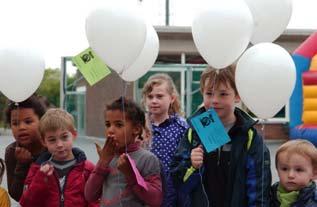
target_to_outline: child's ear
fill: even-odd
[[[317,168],[315,170],[314,168],[313,174],[314,172],[313,179],[313,180],[317,180]]]
[[[76,139],[78,134],[77,131],[78,130],[73,129],[75,130],[71,130],[71,133],[73,137],[73,139]]]
[[[176,99],[176,95],[174,94],[172,95],[171,96],[171,103],[175,103],[174,102]]]
[[[134,127],[133,132],[134,136],[140,135],[142,132],[142,127],[138,125],[139,126],[136,126]]]
[[[238,95],[236,95],[235,98],[235,103],[239,103],[241,100],[240,96]]]
[[[41,137],[41,142],[43,146],[47,148],[47,143],[46,145],[45,138],[43,137]]]

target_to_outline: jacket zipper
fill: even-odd
[[[55,171],[54,174],[57,181],[58,187],[58,188],[60,192],[60,207],[64,207],[64,203],[65,199],[64,194],[64,190],[66,186],[68,176],[73,169],[76,165],[76,163],[69,171],[65,177],[64,185],[62,189],[61,188],[57,173]]]

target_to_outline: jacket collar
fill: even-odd
[[[85,154],[81,149],[77,148],[73,148],[72,151],[74,156],[76,160],[76,163],[78,163],[82,161],[85,161],[87,159]],[[52,156],[50,152],[46,151],[42,153],[41,153],[39,157],[38,158],[35,163],[40,165],[49,160],[51,157]]]
[[[317,193],[316,186],[315,182],[311,182],[313,183],[299,191],[299,195],[297,200],[294,204],[300,205],[304,205],[309,199],[314,199],[316,202],[317,198],[316,197]],[[271,191],[272,200],[275,204],[279,203],[278,199],[277,198],[277,190],[279,183],[279,181],[272,186]]]
[[[126,152],[127,149],[127,151],[128,153],[136,151],[140,148],[140,146],[139,142],[135,142],[133,143],[128,145],[127,148],[128,149],[124,148],[120,149],[117,153],[117,154],[121,154]]]

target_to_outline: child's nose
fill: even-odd
[[[57,147],[58,146],[62,146],[62,141],[58,139],[56,142]]]
[[[289,179],[290,178],[293,178],[295,176],[295,172],[292,170],[290,170],[288,174]]]
[[[218,97],[214,95],[213,95],[211,99],[211,101],[214,105],[214,103],[218,103],[219,101]]]
[[[23,122],[19,122],[18,125],[19,130],[27,129],[26,128],[26,124],[22,121]]]

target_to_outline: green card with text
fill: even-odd
[[[76,65],[79,70],[90,85],[91,86],[93,85],[111,73],[110,69],[106,66],[102,60],[95,54],[91,48],[89,48],[77,55],[72,58],[72,62]]]

